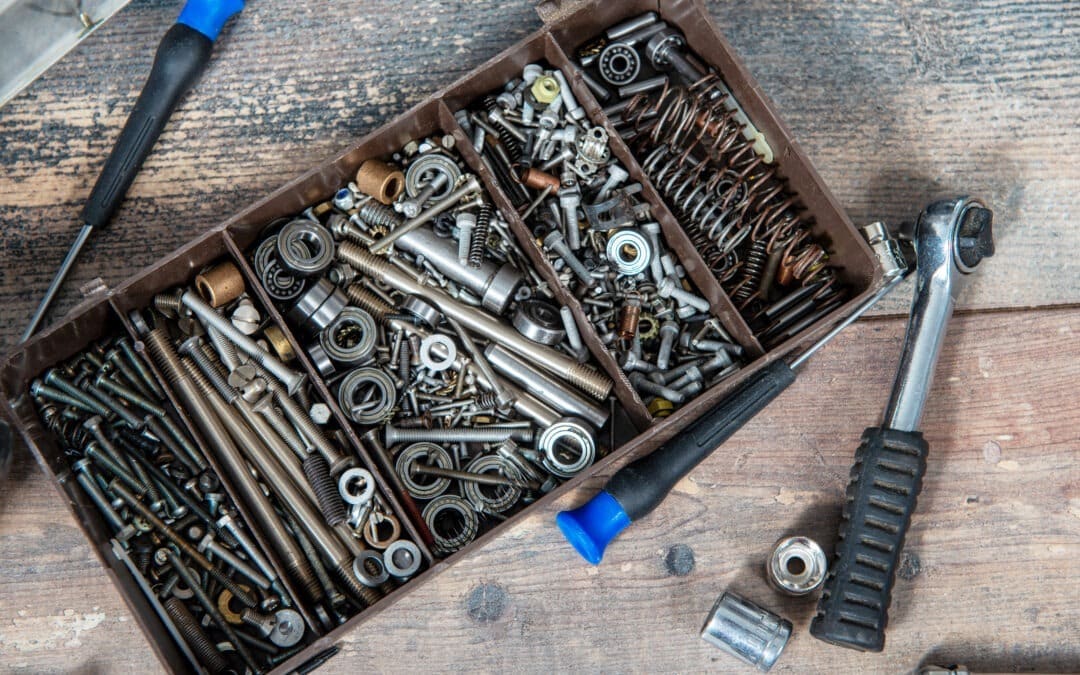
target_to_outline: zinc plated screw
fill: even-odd
[[[661,298],[666,298],[673,297],[681,304],[687,306],[692,307],[702,313],[707,313],[710,308],[708,301],[701,297],[684,290],[671,276],[667,276],[662,280],[658,286],[657,291]]]
[[[663,398],[676,404],[680,404],[685,401],[685,397],[679,392],[668,387],[656,383],[649,380],[640,372],[630,372],[629,379],[632,385],[641,392],[649,394]]]
[[[141,342],[136,348],[126,338],[122,338],[117,341],[117,345],[123,353],[129,365],[134,369],[138,376],[150,391],[160,400],[165,400],[167,395],[163,387],[158,383],[156,378],[141,358],[136,353],[142,346]]]
[[[270,587],[270,581],[238,557],[231,551],[215,540],[212,533],[207,533],[198,544],[198,550],[203,553],[208,553],[220,559],[261,588],[267,591]]]
[[[679,324],[671,320],[667,320],[662,323],[659,330],[661,338],[661,342],[656,359],[656,366],[661,370],[668,370],[670,363],[670,359],[675,340],[679,332]]]
[[[543,247],[552,251],[561,258],[569,268],[588,289],[596,285],[596,280],[592,276],[590,272],[572,251],[562,233],[555,229],[543,239]]]
[[[104,373],[100,373],[92,380],[95,386],[115,396],[132,404],[157,417],[162,417],[166,414],[164,409],[137,392],[111,379]]]
[[[76,398],[63,391],[45,385],[39,380],[34,380],[29,389],[32,396],[57,403],[78,408],[90,414],[98,414],[98,410],[87,403],[80,398]]]
[[[388,446],[404,443],[426,442],[465,443],[473,442],[480,443],[498,443],[511,439],[524,442],[531,442],[533,438],[533,433],[531,429],[488,429],[481,427],[475,427],[440,429],[402,429],[387,424],[384,429],[385,441]]]
[[[73,399],[77,401],[84,407],[93,410],[95,414],[105,418],[113,417],[112,411],[90,395],[62,377],[55,368],[47,370],[44,376],[44,383],[66,394]]]
[[[118,533],[117,538],[123,540],[130,539],[134,532],[133,526],[124,522],[116,512],[109,500],[101,489],[90,467],[90,461],[84,458],[77,461],[73,464],[73,468],[76,472],[76,480],[99,509],[104,517],[114,528]]]

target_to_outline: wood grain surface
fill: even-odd
[[[848,467],[862,428],[878,421],[896,363],[910,291],[898,290],[876,318],[858,323],[811,363],[798,383],[680,486],[671,500],[620,540],[600,569],[582,565],[553,528],[553,511],[538,513],[349,636],[324,672],[428,670],[489,671],[747,671],[696,636],[716,594],[728,587],[791,618],[796,632],[776,671],[902,672],[927,662],[963,662],[977,670],[1080,671],[1080,468],[1080,411],[1076,407],[1080,322],[1080,229],[1072,222],[1080,207],[1080,3],[999,1],[708,2],[717,21],[856,223],[910,219],[932,198],[966,191],[986,196],[996,212],[998,252],[962,297],[926,416],[930,466],[897,587],[886,653],[864,656],[817,643],[807,632],[813,601],[785,601],[765,587],[760,565],[774,540],[785,533],[805,533],[832,547]],[[78,286],[95,277],[118,282],[526,35],[540,25],[529,1],[358,0],[350,4],[267,0],[251,4],[226,33],[207,72],[168,126],[112,226],[93,240],[60,300],[61,311],[75,304]],[[154,47],[178,11],[178,2],[136,1],[0,112],[0,343],[10,345],[18,335],[77,230],[77,214],[148,70]],[[160,667],[62,504],[22,447],[0,491],[0,672],[154,672]],[[585,489],[560,505],[570,507],[589,493]]]

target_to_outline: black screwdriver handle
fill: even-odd
[[[608,481],[605,490],[615,498],[632,521],[636,521],[656,508],[679,481],[795,381],[795,373],[785,362],[777,360],[770,364],[752,378],[744,382],[717,407],[658,449],[622,468]]]
[[[85,224],[97,228],[106,226],[119,205],[180,99],[196,81],[208,62],[214,42],[202,33],[184,24],[177,23],[166,33],[157,50],[151,72],[120,134],[82,211],[82,219]]]
[[[865,430],[851,471],[837,547],[810,630],[812,636],[830,643],[863,651],[880,652],[884,647],[887,614],[899,559],[927,466],[928,445],[921,433],[876,427]]]

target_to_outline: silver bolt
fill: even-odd
[[[673,389],[679,390],[693,382],[700,382],[705,378],[702,372],[697,366],[691,366],[679,377],[667,385]]]
[[[402,443],[427,442],[462,443],[474,442],[479,443],[500,443],[509,439],[530,443],[533,439],[533,433],[532,429],[470,427],[443,429],[403,429],[388,425],[384,429],[386,446]]]
[[[706,313],[711,309],[708,301],[701,297],[686,291],[679,285],[677,281],[670,276],[662,280],[657,289],[658,294],[663,298],[675,298],[677,302],[685,306],[689,306],[702,313]]]
[[[586,287],[592,288],[596,283],[590,272],[576,256],[567,244],[563,234],[556,230],[546,236],[543,241],[544,248],[552,250],[557,255],[561,257],[574,274],[579,278]],[[576,218],[574,225],[576,228]]]
[[[680,392],[648,380],[645,375],[639,372],[633,372],[629,374],[630,383],[640,392],[663,398],[675,404],[680,404],[684,402],[685,398]]]
[[[474,214],[467,212],[461,212],[456,215],[455,223],[458,229],[458,260],[460,264],[465,265],[468,263],[469,255],[472,243],[473,231],[476,227],[477,219]]]
[[[451,208],[468,195],[481,191],[481,186],[476,176],[469,174],[460,187],[436,202],[425,211],[400,226],[390,233],[370,245],[369,249],[371,253],[378,253],[390,246],[402,236],[417,229]]]
[[[246,577],[260,588],[266,590],[270,589],[270,580],[255,570],[232,552],[214,539],[212,533],[207,533],[198,544],[197,550],[204,554],[208,553],[220,559],[239,573]]]
[[[619,364],[622,369],[627,372],[631,372],[650,373],[657,370],[657,366],[645,360],[632,350],[627,352],[622,352],[619,356]]]
[[[660,328],[661,341],[656,360],[656,366],[661,370],[667,370],[670,364],[670,359],[675,340],[679,332],[679,324],[670,320],[663,322]]]
[[[112,416],[112,411],[100,402],[59,375],[55,369],[50,369],[45,373],[44,382],[51,387],[62,392],[79,403],[83,407],[91,409],[98,415],[107,418]],[[44,397],[48,396],[44,393],[40,393]]]
[[[167,396],[165,391],[151,371],[140,357],[135,353],[141,349],[141,342],[134,346],[130,344],[126,338],[121,338],[116,344],[123,354],[128,364],[158,400],[166,400]]]

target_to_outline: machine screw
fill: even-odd
[[[141,343],[134,347],[130,344],[126,338],[121,338],[116,343],[130,366],[134,369],[138,376],[158,400],[166,400],[167,396],[165,391],[145,363],[135,352],[142,348]]]
[[[91,414],[100,414],[97,408],[94,408],[80,398],[76,398],[60,390],[45,385],[39,380],[34,380],[31,384],[29,390],[32,396],[57,403],[78,408],[83,410]]]
[[[136,392],[118,383],[111,379],[104,373],[99,373],[94,380],[95,386],[132,404],[157,417],[164,417],[166,413],[163,408]]]
[[[60,376],[56,369],[49,369],[44,376],[44,383],[62,392],[79,403],[80,407],[89,408],[96,414],[104,418],[112,417],[113,413],[110,409],[84,391]],[[43,398],[46,393],[42,393]]]
[[[656,359],[656,365],[659,370],[667,370],[670,364],[670,359],[676,338],[679,332],[679,325],[676,321],[665,320],[660,328],[661,342]]]
[[[685,401],[685,397],[679,392],[666,386],[660,385],[647,379],[644,374],[637,372],[631,372],[629,375],[629,380],[634,387],[641,392],[662,398],[679,405]]]
[[[554,230],[543,239],[543,246],[558,255],[586,287],[591,288],[597,283],[590,272],[571,250],[561,232]]]
[[[531,429],[523,428],[493,428],[473,427],[442,429],[403,429],[387,424],[384,430],[386,446],[390,446],[402,443],[427,442],[460,443],[500,443],[509,439],[525,442],[531,442],[533,438],[533,433]]]
[[[665,299],[671,297],[681,304],[692,308],[702,313],[706,313],[711,309],[708,301],[701,297],[684,290],[673,277],[668,276],[661,281],[657,289],[659,296]]]

